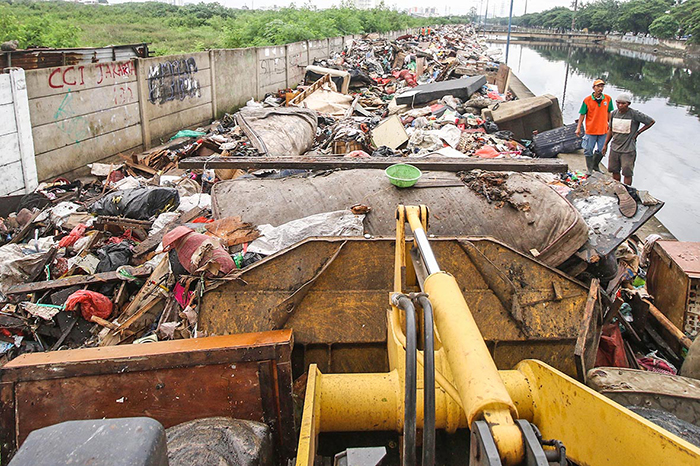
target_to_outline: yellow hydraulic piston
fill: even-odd
[[[404,209],[406,219],[410,226],[422,256],[423,262],[429,274],[424,283],[424,289],[430,297],[435,318],[435,325],[445,348],[447,359],[470,427],[475,420],[483,419],[488,422],[501,458],[506,465],[516,464],[522,460],[524,452],[521,430],[513,420],[518,417],[517,410],[501,378],[480,332],[457,283],[453,276],[440,270],[429,246],[424,228],[428,209],[415,206],[399,206],[399,210]],[[402,216],[399,211],[398,220]]]

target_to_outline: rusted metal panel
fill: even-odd
[[[598,279],[593,279],[590,286],[583,317],[581,321],[578,340],[576,344],[575,351],[578,378],[585,383],[588,370],[594,367],[595,365],[603,322],[602,308],[600,298],[600,284]]]
[[[236,278],[219,282],[204,295],[199,316],[199,330],[211,334],[224,334],[285,328],[293,329],[297,343],[294,370],[304,371],[310,362],[335,372],[385,371],[388,360],[379,356],[386,343],[386,312],[389,307],[388,297],[393,283],[394,239],[330,238],[312,238],[264,259],[239,273]],[[574,351],[588,294],[585,287],[562,274],[491,239],[464,237],[502,274],[507,275],[512,285],[510,300],[518,303],[519,315],[515,316],[488,286],[490,270],[477,268],[457,238],[440,238],[431,241],[438,261],[444,269],[454,275],[485,339],[491,347],[499,367],[508,369],[528,355],[538,358],[573,376],[577,375]]]
[[[32,430],[68,420],[139,416],[153,417],[167,427],[195,419],[217,416],[226,416],[263,422],[273,427],[273,436],[281,452],[280,463],[285,465],[293,447],[294,427],[291,395],[292,385],[290,365],[292,338],[290,330],[282,331],[120,346],[23,355],[6,365],[0,372],[0,419],[3,434],[3,465],[7,462],[10,452],[23,441]]]
[[[104,47],[98,48],[75,48],[55,49],[47,48],[20,50],[10,52],[6,51],[0,52],[0,69],[10,67],[22,68],[26,70],[60,66],[126,60],[137,58],[145,58],[149,56],[148,43]]]
[[[676,263],[680,269],[692,278],[700,278],[700,242],[685,242],[661,240],[656,242],[657,247],[664,250],[670,259]]]
[[[690,278],[670,255],[668,251],[657,242],[654,246],[650,255],[650,263],[647,273],[647,287],[650,294],[654,296],[657,308],[677,327],[682,330],[685,328],[685,317],[690,290]]]

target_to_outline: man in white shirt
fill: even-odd
[[[630,108],[631,94],[623,93],[617,97],[616,102],[617,109],[611,112],[608,132],[603,149],[603,155],[607,152],[608,145],[610,144],[609,164],[608,169],[615,180],[621,181],[621,172],[624,179],[624,183],[628,186],[632,184],[633,171],[636,158],[636,140],[639,135],[654,125],[655,120],[640,111]],[[639,123],[644,124],[641,128]]]

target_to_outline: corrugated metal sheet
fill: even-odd
[[[77,48],[55,49],[46,48],[38,49],[19,50],[10,52],[0,52],[0,68],[16,67],[26,69],[36,69],[70,65],[129,60],[135,58],[147,58],[150,54],[147,43],[96,48]]]
[[[671,241],[659,240],[657,242],[658,246],[665,250],[668,255],[680,268],[684,272],[696,278],[700,277],[700,242],[689,242]]]

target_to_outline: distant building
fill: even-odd
[[[439,15],[437,7],[412,7],[407,10],[407,12],[409,15],[417,17],[430,17]]]
[[[370,9],[374,7],[374,0],[353,0],[355,8],[360,9]]]

